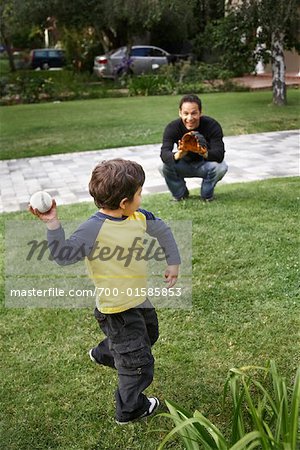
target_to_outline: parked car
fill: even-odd
[[[34,49],[30,52],[29,63],[29,67],[32,69],[41,69],[45,70],[53,68],[62,68],[66,63],[65,54],[63,50],[57,49],[45,48],[47,49]]]
[[[94,60],[94,73],[101,78],[114,78],[125,73],[137,74],[148,73],[154,71],[163,65],[168,64],[171,55],[166,51],[158,47],[152,46],[145,46],[137,45],[131,47],[129,55],[126,55],[127,51],[127,47],[125,46],[101,56],[96,56]]]

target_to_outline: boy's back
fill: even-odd
[[[180,258],[176,243],[169,227],[150,212],[140,209],[142,187],[146,176],[141,166],[135,162],[118,159],[103,162],[94,169],[89,186],[90,192],[99,211],[83,224],[67,239],[57,216],[55,200],[50,211],[42,214],[31,208],[31,211],[47,224],[49,247],[56,262],[61,265],[72,264],[85,259],[89,273],[95,284],[98,294],[96,302],[95,316],[106,338],[89,352],[91,358],[94,362],[117,369],[119,383],[115,394],[116,402],[116,421],[121,425],[153,414],[160,402],[154,397],[147,398],[142,392],[152,383],[154,370],[154,360],[151,348],[158,338],[158,323],[155,309],[146,296],[147,277],[146,254],[147,241],[145,233],[157,238],[167,262],[164,277],[167,287],[173,287],[177,280]],[[51,245],[55,240],[56,246]]]

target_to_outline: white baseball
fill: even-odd
[[[44,213],[51,209],[52,203],[52,198],[48,192],[44,191],[38,191],[31,196],[30,200],[30,204],[33,209],[37,209],[40,213]]]

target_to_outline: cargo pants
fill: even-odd
[[[145,302],[137,307],[115,314],[103,314],[96,307],[95,316],[101,329],[106,337],[94,350],[94,356],[98,363],[111,367],[116,368],[118,373],[118,387],[115,393],[116,405],[116,419],[122,421],[127,421],[135,419],[148,410],[150,403],[143,392],[152,382],[154,373],[154,359],[152,354],[151,347],[157,340],[159,335],[157,314],[153,306],[148,299]]]

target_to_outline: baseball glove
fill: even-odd
[[[179,142],[178,149],[182,151],[188,151],[193,152],[205,157],[207,156],[207,144],[205,139],[204,136],[199,133],[199,132],[192,131],[183,135],[182,139]]]

